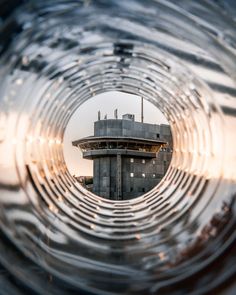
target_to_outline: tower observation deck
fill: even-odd
[[[121,200],[130,199],[139,196],[153,188],[162,178],[170,162],[171,156],[167,157],[169,160],[158,161],[157,156],[160,150],[165,151],[164,147],[166,147],[171,139],[171,134],[169,125],[159,125],[137,122],[134,119],[134,115],[126,114],[120,119],[107,119],[94,122],[94,136],[86,137],[72,142],[73,145],[80,148],[83,154],[83,158],[93,160],[93,168],[94,172],[93,181],[93,192],[105,198],[116,200]]]

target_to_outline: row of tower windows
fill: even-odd
[[[133,163],[134,163],[134,158],[130,158],[130,162]],[[144,159],[143,158],[141,162],[144,164],[146,163],[146,160]],[[153,159],[152,164],[155,165],[156,163],[155,159],[154,161]]]
[[[135,178],[133,177],[135,176],[133,172],[131,172],[130,175],[131,178]],[[146,174],[144,173],[142,173],[142,178],[145,178],[146,176]],[[156,176],[156,175],[154,172],[152,175],[152,178],[155,178]]]

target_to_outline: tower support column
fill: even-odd
[[[117,154],[117,174],[116,181],[117,179],[116,188],[117,194],[116,198],[117,200],[121,200],[123,199],[122,192],[122,159],[121,154]]]

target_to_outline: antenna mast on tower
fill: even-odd
[[[143,104],[143,97],[141,97],[141,120],[142,124],[144,120],[144,116],[143,109],[144,111]]]

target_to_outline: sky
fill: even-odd
[[[81,176],[81,175],[88,176],[93,176],[93,161],[84,159],[82,157],[82,153],[79,148],[72,146],[72,141],[85,137],[93,135],[93,127],[94,123],[98,118],[98,111],[101,110],[101,119],[103,119],[106,114],[108,119],[114,119],[114,110],[118,108],[118,118],[121,119],[123,114],[130,113],[135,115],[135,121],[141,121],[141,98],[138,96],[116,91],[111,92],[106,92],[93,97],[88,100],[79,107],[72,116],[67,126],[65,131],[63,145],[64,143],[64,155],[67,166],[72,175]],[[144,123],[161,124],[168,124],[168,123],[165,117],[159,110],[159,109],[149,102],[144,100]]]

